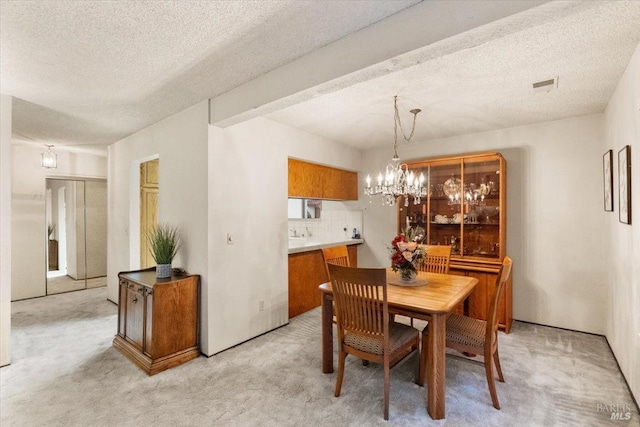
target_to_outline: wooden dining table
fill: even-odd
[[[401,286],[393,284],[399,282],[398,278],[399,274],[387,269],[387,300],[390,314],[398,314],[428,321],[428,348],[426,367],[420,367],[426,370],[427,378],[426,397],[428,414],[434,419],[445,419],[445,369],[446,317],[471,294],[478,282],[476,278],[465,276],[419,272],[417,277],[418,283],[410,286]],[[319,286],[322,296],[322,373],[333,373],[333,299],[331,281]]]

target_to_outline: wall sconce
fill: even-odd
[[[52,149],[53,145],[46,145],[48,148],[46,152],[41,153],[41,164],[42,168],[52,169],[53,168],[57,168],[57,154],[53,152],[52,153],[51,147]]]

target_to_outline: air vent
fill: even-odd
[[[557,88],[558,86],[558,77],[538,82],[532,84],[532,87],[534,91],[539,92],[539,91],[548,92]]]

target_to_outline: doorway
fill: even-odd
[[[50,177],[46,181],[46,195],[47,253],[47,270],[46,291],[47,295],[98,287],[106,286],[107,261],[107,191],[106,180],[55,179]]]

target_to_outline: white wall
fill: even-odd
[[[207,225],[207,166],[208,102],[204,101],[109,146],[108,211],[109,224],[108,231],[108,299],[118,303],[118,272],[140,268],[131,262],[130,230],[134,227],[139,230],[139,213],[132,215],[131,209],[132,199],[139,199],[139,187],[135,178],[139,173],[139,161],[155,155],[159,157],[159,185],[158,220],[179,227],[183,243],[173,264],[193,274],[201,274],[201,343],[203,352],[207,351],[208,299],[216,296],[208,294]]]
[[[209,139],[209,291],[216,296],[209,300],[209,354],[216,353],[288,322],[288,288],[287,185],[288,175],[287,158],[291,157],[346,169],[360,170],[361,151],[263,118],[257,118],[225,129],[210,126]],[[226,245],[226,233],[232,233],[234,245]],[[259,301],[264,301],[264,311],[259,310]]]
[[[56,178],[67,177],[106,178],[107,158],[92,155],[71,153],[53,149],[58,155],[58,169],[42,169],[40,162],[44,148],[21,145],[13,145],[12,150],[12,211],[12,258],[11,299],[16,300],[41,296],[45,296],[46,282],[46,269],[45,260],[47,237],[45,211],[45,181],[47,177]]]
[[[11,297],[11,206],[11,183],[12,163],[11,140],[12,118],[12,97],[0,94],[0,367],[10,364]]]
[[[401,146],[399,154],[403,160],[476,152],[501,151],[507,163],[507,254],[514,259],[513,282],[513,313],[515,319],[599,334],[605,333],[608,258],[602,246],[605,234],[602,229],[602,175],[601,166],[602,114],[598,114],[565,120],[430,141]],[[395,208],[381,206],[375,197],[373,204],[365,203],[364,224],[366,241],[358,255],[363,265],[388,265],[387,247],[396,230]],[[363,167],[367,173],[375,174],[386,164],[393,153],[390,145],[383,149],[365,153]]]
[[[606,335],[621,368],[636,399],[640,399],[640,190],[640,44],[636,50],[608,105],[604,115],[604,143],[601,149],[601,155],[609,149],[613,150],[614,180],[614,213],[605,213],[605,240],[610,262],[607,272],[607,281],[610,286],[610,291]],[[619,222],[618,171],[617,152],[626,145],[631,145],[632,183],[632,225],[627,225]]]

